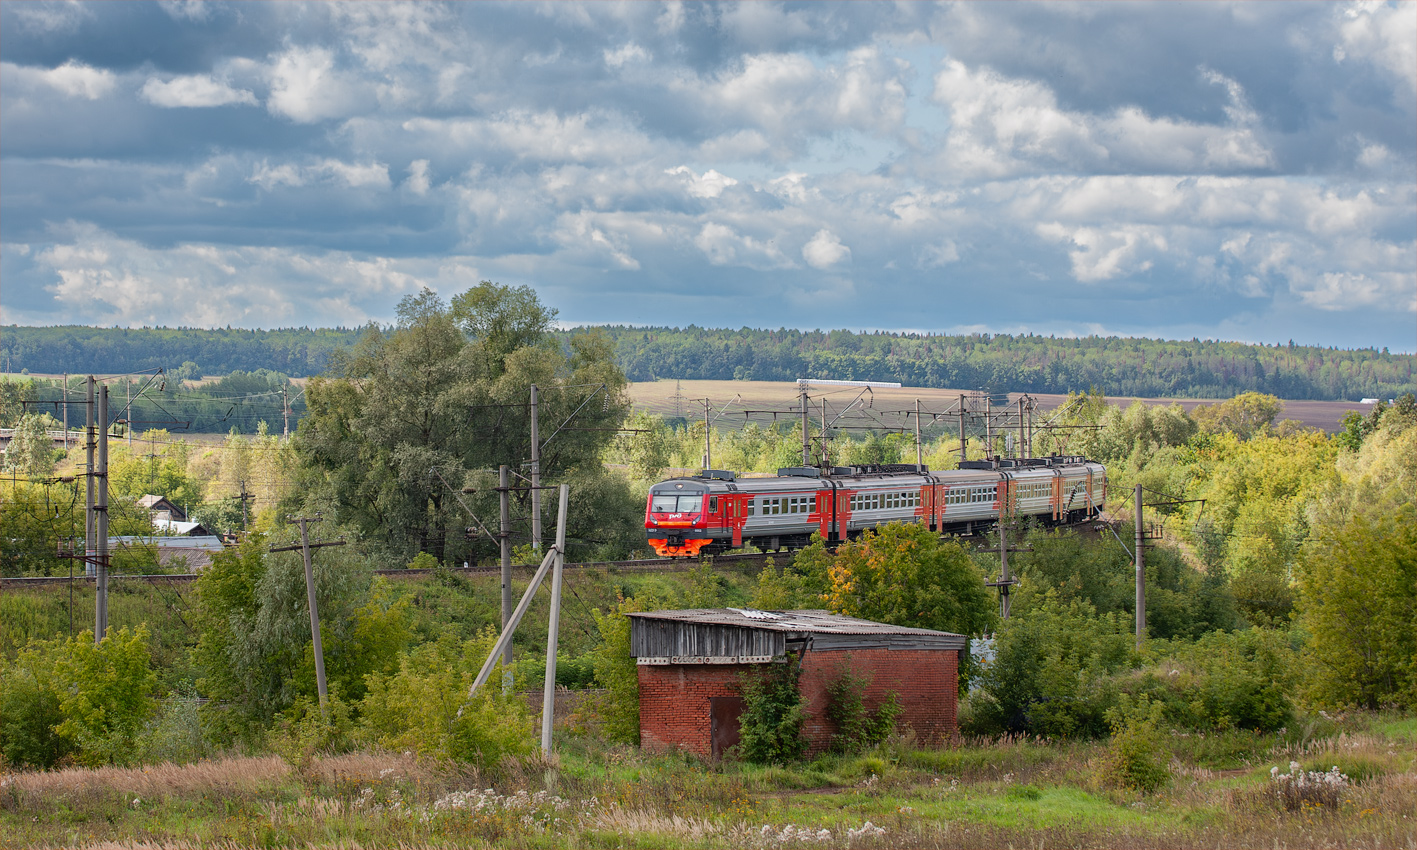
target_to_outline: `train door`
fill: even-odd
[[[1059,470],[1054,470],[1054,476],[1052,480],[1051,493],[1051,498],[1050,498],[1052,518],[1055,523],[1061,520],[1061,511],[1063,484],[1062,472]]]
[[[928,482],[921,490],[921,496],[922,506],[919,514],[920,520],[933,530],[936,526],[934,514],[934,485]]]

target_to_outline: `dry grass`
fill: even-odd
[[[34,801],[117,793],[145,798],[199,796],[205,794],[238,795],[256,795],[289,780],[291,767],[278,756],[230,757],[184,765],[167,763],[137,768],[68,768],[51,771],[17,773],[5,776],[0,785],[24,806]]]

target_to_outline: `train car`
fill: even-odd
[[[830,544],[852,539],[866,530],[888,522],[920,522],[944,534],[974,534],[996,525],[1001,516],[1032,516],[1049,525],[1066,524],[1095,516],[1106,498],[1106,470],[1101,464],[1070,455],[1046,458],[965,462],[961,469],[930,473],[927,467],[905,464],[821,468],[797,467],[778,469],[778,476],[741,478],[731,471],[707,470],[695,476],[670,479],[651,486],[646,508],[646,539],[659,555],[670,557],[710,554],[750,544],[767,551],[804,547],[817,532]]]

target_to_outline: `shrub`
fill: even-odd
[[[806,718],[799,686],[800,666],[790,655],[784,663],[770,665],[771,669],[762,673],[746,675],[742,685],[744,705],[740,718],[740,744],[744,758],[756,764],[785,764],[800,759],[806,751],[807,743],[801,731]]]
[[[1213,632],[1192,643],[1161,644],[1154,647],[1162,656],[1148,677],[1143,677],[1142,688],[1166,703],[1167,718],[1173,723],[1195,729],[1239,729],[1272,732],[1286,726],[1293,719],[1293,706],[1288,694],[1295,684],[1295,655],[1283,634],[1266,629],[1249,629],[1230,633]]]
[[[874,711],[867,711],[862,696],[869,684],[869,678],[857,674],[850,668],[848,658],[827,685],[827,701],[826,714],[836,727],[829,749],[838,753],[854,753],[883,742],[895,729],[896,721],[902,710],[898,695],[892,690]]]
[[[1117,613],[1098,617],[1090,603],[1076,599],[1063,603],[1051,589],[1027,612],[1003,623],[997,635],[995,659],[978,678],[981,693],[971,700],[975,733],[1013,732],[1039,734],[1052,737],[1099,736],[1106,732],[1105,712],[1114,704],[1117,687],[1112,675],[1133,665],[1133,640],[1128,623]]]
[[[60,704],[60,695],[53,672],[62,643],[56,641],[31,641],[12,663],[0,667],[0,754],[5,762],[13,765],[49,769],[74,750],[73,743],[54,730],[63,720]]]
[[[470,688],[496,637],[489,630],[481,639],[459,643],[446,633],[438,641],[418,647],[402,656],[396,674],[372,673],[367,678],[367,692],[361,704],[361,734],[379,744],[394,749],[409,749],[421,755],[491,766],[506,756],[527,754],[532,748],[532,723],[523,701],[514,694],[504,694],[496,684],[496,672],[474,697],[469,697]]]
[[[1143,696],[1134,702],[1122,694],[1117,706],[1107,711],[1108,722],[1113,731],[1113,737],[1102,760],[1098,777],[1103,784],[1111,787],[1148,793],[1156,790],[1170,780],[1169,762],[1171,754],[1161,740],[1160,726],[1164,710],[1164,706]]]
[[[141,626],[134,632],[124,629],[110,632],[95,645],[91,632],[84,632],[66,641],[53,672],[60,692],[60,709],[64,718],[54,731],[74,742],[78,758],[83,764],[127,763],[135,753],[135,743],[146,719],[154,713],[156,706],[152,693],[156,686],[156,674],[151,670],[147,627]]]

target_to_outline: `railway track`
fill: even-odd
[[[624,572],[682,572],[698,567],[700,559],[656,559],[567,563],[564,568],[575,571],[608,570]],[[0,590],[64,584],[72,580],[77,583],[92,584],[95,577],[75,575],[72,579],[68,576],[48,577],[0,577]],[[715,567],[747,568],[752,567],[760,568],[770,554],[726,554],[705,558]],[[181,574],[149,575],[135,574],[110,576],[110,582],[131,581],[153,584],[183,584],[195,581],[201,574]],[[397,579],[417,578],[434,574],[434,569],[386,569],[374,571],[376,575]],[[450,569],[451,573],[461,575],[499,575],[501,566],[478,566]],[[537,568],[538,564],[519,564],[512,567],[514,572],[533,573]],[[792,556],[779,553],[778,557],[785,562]]]

